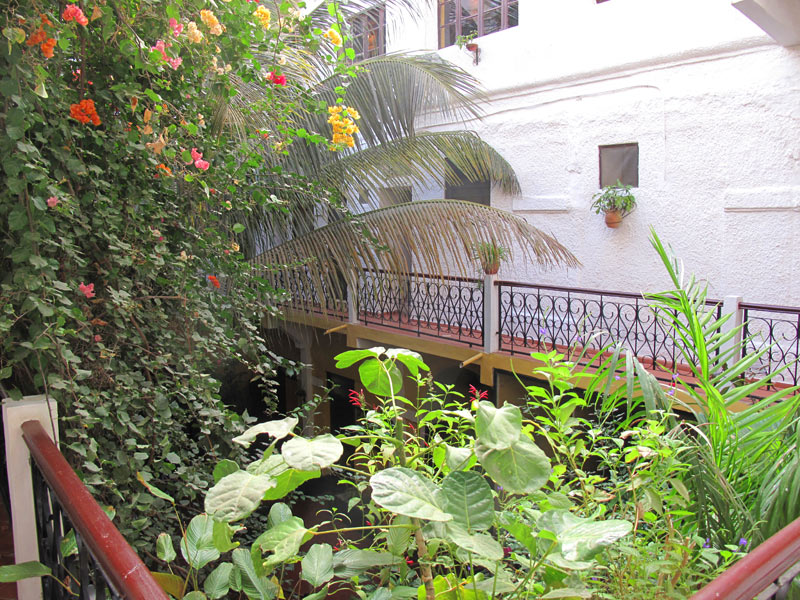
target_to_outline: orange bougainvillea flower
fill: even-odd
[[[85,99],[76,104],[72,104],[70,107],[70,116],[75,119],[84,124],[91,122],[96,126],[100,126],[101,122],[97,113],[93,100],[89,99]]]
[[[66,23],[73,20],[85,27],[89,23],[88,19],[77,5],[73,4],[68,4],[62,13],[62,17]]]
[[[165,165],[164,163],[161,163],[156,166],[157,171],[158,170],[163,170],[167,177],[168,176],[172,176],[172,172],[170,168]]]
[[[48,38],[46,41],[42,42],[41,46],[41,50],[45,58],[49,59],[54,56],[54,48],[56,44],[56,40],[52,38]]]
[[[26,45],[30,47],[36,46],[41,43],[47,39],[47,35],[42,26],[40,26],[36,31],[32,33],[28,40],[26,41]]]
[[[217,277],[213,275],[208,275],[208,280],[213,284],[215,288],[219,288],[222,286],[221,285]]]

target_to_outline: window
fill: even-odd
[[[349,19],[350,31],[350,43],[355,53],[354,62],[385,54],[385,7],[380,6],[361,13]]]
[[[438,0],[439,48],[455,45],[457,36],[465,36],[475,33],[478,37],[518,25],[518,0]]]
[[[454,173],[457,179],[456,183],[451,183],[446,180],[445,187],[445,199],[453,199],[464,200],[490,206],[491,192],[491,181],[486,181],[470,182],[463,172],[456,167],[453,163],[448,160],[448,166]]]
[[[612,145],[599,146],[599,158],[600,188],[613,185],[619,181],[624,185],[629,185],[633,187],[638,187],[639,183],[638,169],[639,165],[639,150],[638,143],[628,143]]]

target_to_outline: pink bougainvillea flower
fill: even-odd
[[[174,18],[170,18],[169,22],[169,26],[172,30],[175,37],[178,37],[182,32],[185,27]]]
[[[74,4],[68,4],[62,13],[62,17],[66,22],[73,21],[73,20],[83,26],[88,25],[89,21],[81,9],[81,8]]]
[[[222,286],[221,285],[217,277],[213,275],[208,275],[208,280],[213,284],[215,288],[219,288]]]
[[[173,70],[177,70],[182,63],[182,59],[181,57],[178,57],[174,58],[168,58],[166,59],[167,63],[171,66]]]
[[[190,152],[192,157],[192,161],[196,161],[203,158],[203,154],[198,151],[196,147],[193,147]]]
[[[56,196],[52,196],[47,199],[47,206],[50,208],[55,208],[58,204],[60,202],[58,198]]]
[[[198,169],[204,171],[209,170],[207,169],[211,166],[209,162],[202,159],[198,159],[194,162],[194,166]]]
[[[94,298],[96,294],[94,290],[94,283],[89,283],[91,284],[85,285],[82,281],[79,285],[79,289],[82,294],[88,299]]]
[[[101,335],[97,334],[95,335],[94,336],[94,341],[98,343],[102,341]]]

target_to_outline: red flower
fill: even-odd
[[[67,22],[74,20],[81,25],[85,26],[89,23],[88,19],[83,12],[78,6],[73,4],[69,4],[62,13],[62,18]]]
[[[93,298],[96,295],[94,289],[94,283],[89,283],[91,284],[85,285],[82,281],[79,285],[79,289],[81,293],[83,293],[86,298],[89,299]]]
[[[208,279],[214,286],[214,287],[218,288],[222,287],[217,277],[213,275],[209,275]]]
[[[42,42],[41,46],[41,50],[43,54],[46,59],[52,58],[54,55],[54,49],[56,42],[56,40],[52,38],[48,38],[46,41]]]
[[[285,86],[287,82],[285,75],[276,75],[271,71],[266,73],[266,79],[275,85]]]
[[[359,392],[355,390],[350,390],[349,395],[349,400],[351,404],[357,407],[361,408],[363,400],[363,390]]]
[[[484,390],[479,392],[480,391],[471,384],[469,387],[469,394],[470,398],[473,402],[477,402],[482,400],[486,400],[488,397],[488,391]]]
[[[76,104],[72,104],[70,107],[70,116],[75,119],[84,124],[91,122],[96,126],[100,126],[101,122],[97,113],[93,100],[89,99],[85,99]]]

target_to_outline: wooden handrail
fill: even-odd
[[[689,600],[751,600],[779,579],[778,578],[800,560],[800,517],[765,541],[692,596]]]
[[[76,531],[90,551],[114,590],[127,600],[169,600],[167,596],[136,553],[130,546],[86,488],[46,432],[39,421],[27,421],[22,424],[23,438],[30,451],[32,457],[48,485],[57,498]]]

